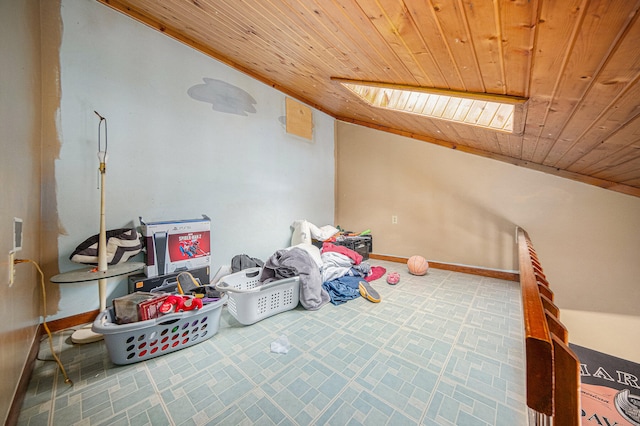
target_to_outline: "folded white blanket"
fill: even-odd
[[[325,241],[340,231],[338,229],[330,225],[319,227],[305,220],[297,220],[292,223],[291,227],[293,230],[291,241],[291,246],[295,246],[301,243],[311,244],[313,239],[320,241]]]

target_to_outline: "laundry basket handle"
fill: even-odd
[[[273,287],[277,287],[277,286],[290,284],[293,281],[298,280],[298,276],[294,276],[296,277],[293,277],[282,279],[276,281],[272,281],[257,288],[254,290],[263,291],[269,289]]]
[[[225,282],[225,276],[220,281],[214,285],[214,288],[219,291],[227,291],[237,293],[252,293],[256,291],[256,289],[252,289],[246,290],[236,288]],[[251,268],[247,268],[241,271],[234,273],[233,276],[240,274],[243,274],[247,278],[252,278],[257,277],[260,273],[262,269],[261,267],[253,267]]]
[[[291,282],[300,279],[296,276],[292,277],[269,282],[269,283],[261,285],[261,286],[246,290],[236,288],[227,283],[223,280],[215,285],[216,290],[237,293],[254,293],[262,291],[267,290],[274,287],[290,284]]]
[[[221,281],[215,285],[215,289],[222,292],[244,293],[253,293],[258,290],[254,289],[245,290],[236,288],[223,281]]]

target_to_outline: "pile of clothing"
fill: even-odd
[[[363,279],[368,282],[379,278],[385,274],[385,268],[378,266],[371,266],[367,261],[363,261],[362,255],[350,249],[327,242],[324,242],[322,249],[321,258],[323,263],[321,267],[321,273],[323,282],[322,286],[329,294],[332,304],[337,305],[360,296],[360,284]]]
[[[368,282],[383,276],[386,271],[383,267],[372,266],[358,253],[345,247],[326,242],[320,248],[308,243],[301,243],[290,248],[278,250],[264,264],[259,280],[265,283],[295,276],[299,276],[300,282],[300,302],[305,309],[316,310],[330,302],[336,305],[341,304],[360,296],[359,283],[364,280]]]

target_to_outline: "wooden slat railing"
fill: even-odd
[[[523,306],[525,342],[527,402],[530,412],[529,420],[531,424],[541,425],[576,426],[580,425],[580,393],[579,360],[568,346],[568,332],[559,319],[560,311],[553,301],[553,294],[527,232],[518,227],[517,234],[520,278]]]

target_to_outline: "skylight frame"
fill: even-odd
[[[369,105],[374,107],[392,111],[406,113],[435,119],[448,121],[511,134],[523,134],[527,98],[513,96],[449,90],[415,86],[335,78],[331,79],[337,81],[350,92]]]

